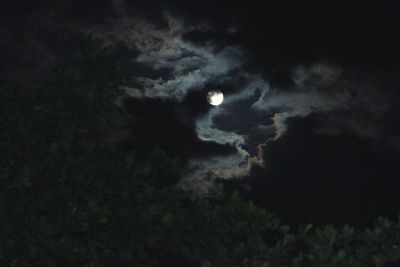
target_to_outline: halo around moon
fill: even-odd
[[[207,93],[207,100],[211,105],[216,106],[220,105],[223,101],[224,97],[222,91],[218,90],[212,90]]]

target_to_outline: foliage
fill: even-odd
[[[212,204],[206,200],[194,200],[176,186],[159,186],[154,181],[172,173],[179,177],[180,163],[155,147],[142,157],[103,144],[102,133],[124,127],[127,115],[115,105],[114,101],[119,93],[117,87],[124,79],[109,49],[99,47],[92,39],[84,39],[82,57],[86,63],[79,67],[61,66],[54,68],[51,78],[43,84],[20,88],[4,84],[0,91],[1,110],[0,155],[0,266],[262,266],[266,267],[279,266],[381,266],[400,260],[400,224],[380,217],[372,229],[357,230],[347,225],[340,227],[329,225],[317,228],[312,225],[304,225],[292,230],[272,214],[248,202],[242,201],[237,193],[227,196],[222,204]]]

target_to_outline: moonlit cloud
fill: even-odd
[[[134,60],[135,62],[151,66],[154,71],[167,70],[167,77],[136,77],[136,81],[141,85],[145,95],[149,97],[166,97],[176,99],[180,101],[184,98],[188,90],[198,90],[203,88],[207,83],[214,82],[221,82],[229,76],[229,72],[241,66],[241,53],[240,49],[233,47],[226,47],[220,50],[211,43],[205,46],[197,46],[183,39],[183,34],[192,30],[201,29],[205,26],[187,26],[181,21],[166,12],[164,18],[166,23],[165,27],[156,26],[143,19],[137,18],[129,18],[125,17],[119,20],[115,20],[112,26],[98,29],[92,29],[90,34],[103,39],[110,43],[117,41],[121,41],[139,50],[139,54]]]
[[[183,21],[165,12],[165,27],[159,27],[139,17],[131,18],[125,17],[114,21],[112,26],[98,29],[92,29],[91,33],[109,43],[121,41],[138,50],[139,54],[133,61],[150,66],[155,73],[162,70],[167,74],[162,76],[141,76],[135,77],[139,90],[127,87],[125,91],[132,97],[153,97],[170,98],[181,102],[190,90],[202,90],[208,84],[217,83],[221,84],[235,80],[242,80],[242,87],[235,93],[225,94],[224,104],[211,110],[205,115],[198,118],[195,124],[198,138],[206,142],[213,142],[224,145],[236,147],[237,153],[223,157],[213,157],[211,154],[209,159],[193,159],[190,164],[192,170],[184,179],[186,185],[190,180],[197,185],[199,191],[201,191],[200,180],[206,184],[216,178],[222,178],[226,179],[243,176],[247,174],[252,164],[261,164],[262,160],[257,158],[259,154],[251,155],[243,146],[246,142],[246,135],[240,134],[232,130],[222,130],[213,120],[222,114],[231,113],[236,101],[251,98],[258,89],[264,95],[269,89],[269,85],[260,74],[249,73],[241,69],[245,62],[242,50],[238,47],[228,46],[222,48],[218,47],[211,42],[201,45],[195,44],[183,38],[184,33],[194,30],[207,30],[206,25],[196,26],[185,25]],[[235,75],[231,74],[235,70]]]
[[[213,117],[221,111],[217,108],[210,110],[208,116],[198,119],[196,123],[196,131],[200,139],[204,141],[211,141],[215,142],[219,144],[229,144],[237,148],[240,155],[244,158],[250,154],[241,147],[245,142],[245,137],[234,132],[229,132],[218,129],[213,126]]]
[[[91,34],[104,40],[107,45],[121,41],[138,52],[132,62],[149,67],[152,71],[151,75],[134,76],[135,86],[124,88],[129,97],[140,98],[166,98],[181,102],[191,90],[203,90],[210,84],[236,84],[234,90],[224,93],[224,101],[222,105],[209,109],[208,113],[198,117],[195,122],[195,130],[200,140],[234,147],[237,152],[223,157],[211,155],[207,158],[192,158],[186,175],[181,182],[184,187],[202,194],[212,191],[215,178],[229,179],[247,176],[253,165],[264,166],[263,151],[268,148],[268,143],[283,137],[288,129],[289,118],[306,117],[312,114],[320,114],[324,119],[316,132],[323,134],[335,134],[346,132],[369,138],[378,138],[381,134],[378,127],[387,115],[390,105],[378,103],[393,95],[389,92],[384,97],[378,95],[379,84],[373,79],[360,72],[345,69],[325,61],[317,62],[315,64],[292,66],[292,85],[284,89],[271,86],[261,73],[256,73],[245,70],[246,52],[239,47],[228,45],[223,47],[215,45],[211,40],[198,45],[184,38],[185,34],[192,31],[207,31],[211,28],[206,25],[190,25],[166,12],[163,25],[152,23],[139,16],[131,17],[125,15],[118,19],[111,21],[109,25],[88,30]],[[400,144],[394,136],[388,144]],[[122,5],[124,1],[115,1],[115,9]],[[362,121],[360,117],[370,117],[372,122]]]
[[[181,183],[184,189],[194,192],[198,195],[209,195],[210,193],[214,193],[215,189],[214,178],[226,179],[237,178],[247,175],[249,171],[249,167],[243,159],[242,155],[236,154],[232,154],[227,156],[211,156],[207,159],[201,158],[202,159],[196,158],[192,159],[189,165],[187,175],[184,176]]]

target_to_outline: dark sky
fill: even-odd
[[[187,168],[181,182],[184,188],[200,195],[212,194],[215,182],[223,182],[227,187],[240,190],[244,196],[273,211],[291,223],[304,222],[370,224],[378,214],[394,217],[399,213],[400,187],[398,164],[400,157],[399,87],[400,83],[400,44],[397,37],[400,30],[400,3],[394,0],[369,3],[340,4],[336,1],[302,2],[270,1],[260,4],[255,1],[235,2],[201,1],[189,2],[103,0],[94,1],[37,1],[31,4],[20,1],[4,1],[0,7],[0,79],[27,83],[42,80],[51,65],[77,60],[76,49],[81,34],[91,35],[105,45],[114,47],[125,71],[132,74],[132,82],[121,85],[130,97],[125,100],[126,109],[137,116],[130,126],[134,149],[156,145],[186,162]],[[212,89],[221,89],[226,98],[222,106],[212,107],[205,101],[206,93]]]

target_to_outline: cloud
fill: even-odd
[[[136,81],[142,88],[146,96],[151,97],[168,97],[182,101],[188,90],[200,89],[210,82],[219,82],[224,80],[230,72],[241,65],[241,53],[240,49],[233,47],[226,47],[219,51],[216,46],[210,43],[205,46],[197,46],[183,39],[183,35],[187,32],[196,29],[200,29],[206,26],[187,26],[180,20],[166,12],[164,15],[165,26],[161,27],[148,22],[142,18],[134,17],[126,17],[113,21],[111,26],[89,30],[89,32],[95,36],[104,40],[108,43],[121,41],[130,47],[137,49],[139,54],[134,60],[135,62],[150,66],[155,73],[164,69],[167,73],[166,77],[145,77],[147,76],[136,77]]]
[[[242,153],[242,157],[248,163],[241,166],[247,166],[247,172],[253,165],[264,165],[263,151],[268,148],[268,143],[283,137],[288,129],[289,118],[304,118],[312,114],[318,115],[319,121],[313,130],[316,134],[333,135],[345,134],[355,136],[359,138],[374,140],[385,143],[387,147],[400,151],[400,124],[395,122],[394,118],[399,110],[400,98],[396,95],[395,87],[400,85],[400,81],[394,77],[389,77],[352,69],[347,69],[325,62],[319,62],[309,66],[298,66],[293,68],[293,85],[289,88],[269,88],[268,84],[261,78],[260,82],[250,83],[242,88],[240,93],[233,94],[221,108],[209,113],[206,121],[198,121],[203,126],[199,132],[214,135],[212,139],[218,142],[234,144],[237,148],[239,153],[245,150],[247,154]],[[240,103],[247,100],[251,107],[244,113],[237,110]],[[257,91],[255,83],[266,85],[257,99],[252,98]],[[258,123],[266,116],[271,119],[262,124]],[[233,124],[236,120],[243,120],[247,123]],[[257,147],[250,154],[248,147]],[[219,130],[228,128],[230,134]],[[238,128],[228,126],[229,121]],[[254,125],[254,127],[246,127],[246,125]],[[228,176],[219,174],[222,178]],[[384,81],[391,80],[389,84]],[[222,121],[217,119],[223,117]],[[249,173],[244,171],[243,175]],[[237,135],[232,135],[233,131]]]
[[[351,69],[347,69],[325,62],[320,62],[309,66],[298,66],[294,68],[292,77],[294,85],[288,90],[273,89],[267,94],[262,95],[252,107],[256,111],[267,115],[277,110],[272,117],[276,135],[274,139],[280,138],[287,131],[287,119],[295,117],[305,117],[311,114],[320,114],[320,122],[315,132],[329,135],[350,134],[363,138],[375,140],[386,139],[389,146],[396,147],[399,126],[389,128],[387,124],[393,124],[394,112],[400,100],[393,87],[400,86],[400,80],[386,75]],[[384,81],[391,80],[390,85]]]
[[[200,139],[204,141],[211,141],[215,142],[219,144],[229,144],[235,147],[243,158],[249,156],[249,153],[242,148],[242,146],[245,142],[245,137],[234,132],[229,132],[221,130],[217,128],[213,127],[213,120],[212,122],[213,117],[220,112],[221,112],[218,106],[217,108],[211,109],[207,116],[201,118],[196,121],[196,131]]]
[[[92,34],[104,40],[106,44],[122,42],[138,52],[132,63],[148,67],[152,71],[134,77],[134,85],[125,88],[128,95],[135,98],[166,98],[181,103],[190,91],[195,90],[202,91],[213,85],[226,85],[224,101],[222,105],[209,109],[207,113],[197,117],[194,124],[197,135],[200,140],[234,147],[237,152],[224,157],[211,155],[207,158],[193,157],[190,161],[188,170],[182,182],[185,188],[195,188],[199,194],[205,194],[212,189],[215,178],[230,179],[247,176],[253,165],[264,166],[263,151],[268,148],[268,143],[283,137],[288,129],[289,118],[306,117],[312,114],[318,114],[322,120],[314,132],[327,135],[349,133],[365,138],[379,139],[386,134],[385,119],[392,114],[390,110],[398,101],[391,90],[381,91],[381,82],[383,78],[364,72],[344,68],[326,61],[322,61],[309,65],[292,66],[292,84],[287,88],[271,87],[262,74],[246,70],[246,52],[241,47],[229,45],[223,46],[217,45],[211,40],[199,44],[184,38],[185,34],[194,31],[206,32],[211,29],[209,25],[192,25],[165,12],[164,23],[152,23],[139,16],[130,17],[126,15],[111,21],[109,25],[89,30]],[[400,144],[395,133],[391,133],[387,143],[391,145]]]
[[[217,178],[225,179],[238,178],[247,175],[249,171],[249,167],[243,159],[242,155],[236,154],[232,154],[227,156],[211,156],[205,159],[203,158],[193,158],[190,162],[187,173],[181,181],[181,184],[184,189],[192,191],[198,196],[206,196],[215,193],[215,186],[214,179]]]
[[[225,92],[225,97],[223,105],[209,110],[208,114],[198,117],[195,123],[195,129],[199,139],[203,141],[236,147],[237,153],[224,157],[215,157],[211,155],[209,159],[193,159],[189,166],[197,166],[195,171],[190,171],[185,178],[186,182],[190,180],[206,181],[205,176],[212,180],[216,178],[223,178],[227,179],[242,176],[248,173],[251,164],[262,163],[261,159],[257,158],[258,153],[251,155],[243,146],[246,142],[246,136],[238,133],[233,130],[224,130],[214,123],[214,119],[224,114],[231,114],[236,102],[252,98],[257,91],[263,94],[269,90],[269,85],[260,74],[250,73],[242,69],[245,63],[244,50],[238,47],[230,46],[221,47],[211,42],[196,44],[184,38],[184,34],[191,31],[206,31],[210,29],[206,24],[198,26],[187,25],[181,20],[165,12],[164,17],[165,26],[161,26],[151,23],[140,17],[125,17],[114,20],[109,26],[90,30],[91,34],[104,40],[109,44],[122,41],[129,47],[135,48],[139,52],[132,62],[149,66],[152,70],[151,75],[135,77],[135,89],[125,86],[125,91],[132,97],[168,98],[180,102],[184,100],[190,90],[204,90],[208,85],[216,84],[237,83],[236,88],[232,88],[232,92]]]

